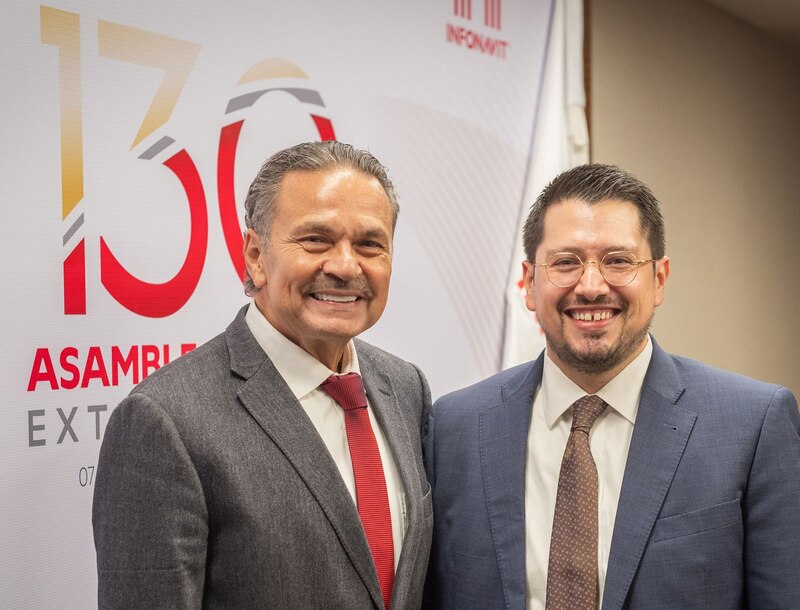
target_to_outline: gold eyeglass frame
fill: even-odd
[[[586,271],[587,265],[593,264],[597,265],[599,271],[605,282],[613,286],[619,287],[628,285],[634,281],[638,275],[639,268],[644,264],[651,262],[655,262],[660,259],[638,259],[633,251],[615,251],[606,253],[600,261],[584,261],[576,254],[572,252],[561,252],[555,253],[548,257],[547,262],[543,263],[531,263],[535,267],[544,267],[546,276],[549,282],[558,288],[569,288],[578,284]],[[611,281],[606,277],[603,264],[606,259],[612,256],[621,254],[632,255],[635,268],[633,275],[629,280],[623,283],[616,283]],[[557,284],[551,277],[549,273],[549,269],[552,265],[551,261],[556,257],[565,256],[574,257],[582,265],[582,270],[574,282],[564,285]]]

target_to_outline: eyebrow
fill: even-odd
[[[380,229],[370,229],[359,235],[363,238],[370,239],[379,239],[388,241],[390,238],[388,234],[384,230]]]

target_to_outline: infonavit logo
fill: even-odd
[[[496,37],[480,33],[468,27],[446,23],[446,42],[504,60],[509,43]],[[485,27],[497,30],[502,30],[502,0],[483,0],[483,23]],[[473,0],[453,0],[453,13],[455,17],[469,21],[473,20]]]

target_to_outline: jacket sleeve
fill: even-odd
[[[800,518],[797,513],[800,508],[800,417],[796,400],[790,392],[780,387],[775,393],[766,412],[751,469],[743,510],[745,522],[745,581],[749,608],[796,608],[800,597]]]
[[[202,607],[208,525],[203,490],[195,467],[173,421],[149,396],[140,393],[130,395],[117,408],[109,419],[99,457],[92,516],[98,569],[98,605],[101,610],[116,608],[190,609]]]

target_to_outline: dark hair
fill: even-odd
[[[640,228],[648,241],[653,259],[661,259],[665,254],[665,234],[664,223],[658,200],[647,186],[630,173],[613,165],[593,163],[579,166],[561,173],[548,184],[531,207],[523,229],[523,243],[527,259],[534,262],[537,249],[544,237],[544,218],[548,206],[574,198],[590,206],[606,200],[618,200],[634,204],[639,212]]]
[[[371,154],[345,143],[334,141],[320,141],[299,144],[275,153],[263,164],[249,189],[245,202],[245,227],[256,230],[265,248],[267,243],[276,208],[275,204],[281,182],[287,173],[294,171],[314,171],[345,167],[352,168],[377,179],[387,196],[392,214],[392,225],[394,230],[399,212],[399,205],[394,187],[387,174],[386,168]],[[246,294],[252,295],[256,288],[245,268],[244,288]]]

